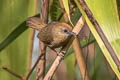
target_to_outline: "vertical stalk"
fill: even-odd
[[[40,40],[39,45],[39,50],[38,55],[41,56],[42,54],[42,56],[37,66],[37,73],[36,80],[43,80],[45,74],[45,70],[46,58],[46,47]],[[48,23],[48,0],[41,0],[41,8],[40,12],[41,10],[40,14],[41,12],[40,18],[46,23]]]

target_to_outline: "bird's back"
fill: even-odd
[[[41,29],[41,30],[38,35],[38,38],[47,45],[50,45],[53,40],[53,38],[52,31],[53,27],[50,23],[49,26],[47,26]]]

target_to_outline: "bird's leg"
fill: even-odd
[[[58,56],[59,54],[59,52],[53,48],[52,49],[49,45],[48,47],[56,53],[57,53]]]
[[[67,52],[63,51],[59,51],[59,52],[53,48],[52,49],[49,45],[48,47],[56,53],[57,53],[57,56],[61,56],[64,57],[64,54]],[[61,50],[65,47],[63,46]],[[60,54],[60,52],[61,52],[61,53]]]
[[[57,53],[57,56],[62,56],[63,59],[65,52],[66,51],[61,51],[61,53],[56,50],[49,47],[50,49]]]

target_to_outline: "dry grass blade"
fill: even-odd
[[[72,44],[75,52],[75,56],[79,69],[81,74],[82,80],[90,80],[88,73],[88,71],[86,69],[85,60],[83,55],[82,52],[80,44],[78,38],[76,37],[73,42],[73,44]],[[78,45],[78,43],[79,43],[79,44]],[[86,62],[86,64],[87,64],[87,63]]]
[[[75,52],[75,56],[79,69],[81,74],[82,80],[90,80],[88,73],[88,70],[87,72],[85,62],[82,52],[78,38],[76,37],[73,42],[73,44],[72,44]],[[76,28],[75,27],[73,31],[75,31],[73,32],[79,32],[84,24],[85,22],[85,20],[82,16],[80,21],[77,21],[79,22],[75,25],[77,26],[81,26],[81,28],[79,28],[79,30]],[[85,74],[86,72],[86,76]],[[77,34],[78,34],[79,33],[77,33]]]

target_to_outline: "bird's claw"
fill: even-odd
[[[57,55],[62,57],[63,59],[65,55],[65,51],[61,51],[60,53],[57,53]]]

